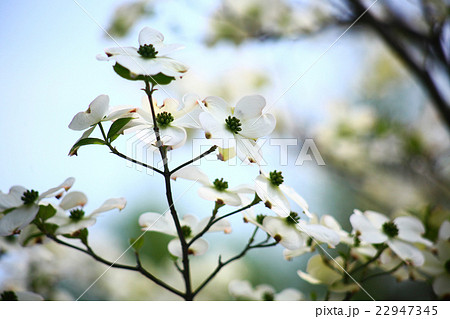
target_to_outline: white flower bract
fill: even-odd
[[[47,222],[58,225],[55,234],[71,234],[77,231],[95,225],[98,215],[104,212],[116,209],[122,210],[126,207],[126,202],[125,198],[112,198],[107,200],[99,207],[86,216],[83,209],[87,202],[87,196],[83,193],[78,191],[74,191],[66,194],[62,199],[58,205],[47,204],[53,206],[56,210],[56,214],[47,221]],[[73,213],[77,211],[81,214],[77,216]]]
[[[113,121],[119,118],[126,117],[131,117],[136,110],[135,108],[122,106],[117,107],[110,109],[109,102],[109,95],[98,95],[90,104],[87,110],[76,114],[69,125],[70,129],[78,131],[87,129],[94,125],[104,121]],[[91,132],[82,138],[88,137],[92,131]]]
[[[169,242],[168,249],[171,254],[177,257],[182,257],[182,249],[175,224],[170,214],[162,214],[150,212],[142,214],[139,218],[139,224],[142,228],[142,231],[151,231],[163,233],[172,236],[176,237]],[[187,240],[193,237],[202,231],[208,222],[210,218],[205,218],[199,221],[196,216],[187,214],[179,221],[184,232],[184,236]],[[189,248],[189,254],[194,255],[201,255],[205,253],[209,246],[208,242],[202,238],[198,238]],[[227,234],[231,232],[231,226],[227,220],[224,219],[214,224],[207,232],[223,232]]]

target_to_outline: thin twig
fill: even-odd
[[[172,194],[170,174],[171,174],[168,166],[167,149],[163,144],[161,138],[152,97],[154,90],[153,86],[150,88],[150,82],[147,78],[145,81],[145,88],[144,90],[148,98],[153,121],[153,128],[156,138],[156,144],[159,150],[164,167],[163,175],[165,183],[166,195],[167,200],[172,218],[174,222],[180,242],[182,250],[183,276],[185,284],[185,292],[184,296],[185,300],[193,300],[190,270],[189,255],[189,249],[182,229],[180,221],[175,208]]]
[[[269,244],[265,244],[266,240],[260,243],[253,245],[252,244],[254,241],[255,236],[259,228],[256,227],[251,236],[247,244],[241,252],[233,257],[224,262],[221,261],[221,256],[219,256],[218,264],[214,270],[200,285],[193,293],[193,296],[196,296],[215,276],[219,273],[221,269],[230,263],[241,258],[246,255],[247,252],[252,249],[270,247],[277,245],[279,243],[275,242]]]
[[[427,69],[421,67],[398,40],[398,38],[391,33],[391,29],[383,26],[375,16],[368,11],[362,21],[372,28],[389,46],[405,64],[411,72],[422,84],[428,92],[430,97],[447,126],[447,129],[450,129],[450,108],[444,97],[440,93],[438,88]],[[365,6],[358,0],[349,1],[353,6],[357,14],[365,10]]]
[[[212,147],[203,153],[193,159],[190,160],[172,170],[171,173],[172,174],[181,169],[193,163],[210,154],[216,150],[217,148],[217,146],[212,146]]]
[[[366,277],[366,278],[361,279],[360,282],[363,282],[373,278],[376,277],[384,275],[392,274],[405,264],[403,261],[398,264],[398,265],[391,269],[387,271],[383,272],[376,273]]]
[[[369,265],[374,262],[380,257],[382,253],[387,247],[388,246],[384,246],[379,249],[378,250],[376,254],[366,262],[363,264],[350,271],[349,274],[352,275],[361,270],[365,268]]]
[[[89,245],[85,245],[86,249],[76,246],[66,242],[59,239],[55,235],[46,234],[47,237],[51,239],[57,243],[77,250],[86,254],[90,256],[96,260],[110,267],[115,268],[124,269],[138,272],[146,277],[156,284],[166,289],[179,296],[184,298],[184,294],[161,280],[142,267],[139,259],[137,256],[137,266],[126,265],[113,262],[107,260],[97,255]]]
[[[243,211],[250,208],[258,203],[257,201],[253,201],[253,202],[241,208],[226,214],[217,218],[215,218],[214,209],[212,215],[210,219],[204,228],[195,236],[188,242],[188,246],[191,246],[194,242],[205,234],[214,224],[223,219],[231,216],[235,214]],[[217,203],[216,206],[217,208]]]
[[[114,147],[111,144],[108,140],[103,127],[101,123],[98,123],[99,126],[103,137],[106,144],[109,148],[111,152],[112,153],[122,158],[131,162],[152,170],[160,174],[164,173],[160,170],[152,166],[134,159],[129,157],[126,155],[120,152]]]

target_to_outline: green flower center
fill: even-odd
[[[181,227],[182,232],[184,237],[187,238],[189,238],[191,236],[192,232],[191,228],[189,226],[185,225]]]
[[[228,182],[224,181],[222,177],[219,181],[219,179],[215,179],[213,183],[215,189],[219,191],[223,191],[227,189],[228,187]]]
[[[174,117],[170,114],[172,113],[165,112],[164,112],[157,114],[156,118],[157,124],[158,122],[159,127],[164,128],[170,125],[170,123],[174,121]]]
[[[290,225],[294,225],[297,224],[300,219],[300,218],[296,212],[291,212],[289,216],[285,218],[285,220],[286,224]]]
[[[82,219],[84,217],[85,213],[82,209],[75,209],[71,211],[70,210],[70,214],[69,218],[74,221],[78,221]]]
[[[282,172],[278,172],[275,170],[276,171],[270,172],[269,176],[270,182],[273,184],[271,185],[277,186],[281,185],[283,183],[284,179],[282,175]]]
[[[389,238],[393,238],[397,236],[399,232],[399,230],[397,226],[396,226],[394,222],[387,222],[382,225],[382,229],[383,233],[387,235]]]
[[[4,291],[0,296],[0,300],[3,301],[18,301],[18,297],[17,296],[14,292],[15,291]]]
[[[256,220],[258,224],[262,225],[263,223],[263,221],[266,216],[267,215],[259,214],[256,216]]]
[[[274,301],[274,294],[270,292],[265,292],[262,297],[263,301]]]
[[[36,191],[32,190],[28,190],[24,192],[22,197],[21,198],[25,205],[32,204],[38,199],[39,193]]]
[[[444,265],[446,272],[450,274],[450,259],[446,261]]]
[[[158,52],[151,43],[150,45],[145,44],[140,46],[138,52],[142,57],[150,59],[151,58],[155,58]]]
[[[228,116],[227,120],[226,118],[225,121],[226,125],[228,130],[232,132],[234,134],[236,134],[243,129],[241,127],[242,125],[239,119],[235,117]]]

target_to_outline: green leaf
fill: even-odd
[[[121,118],[113,122],[108,132],[107,137],[110,142],[114,141],[120,134],[119,132],[123,129],[123,127],[129,123],[133,118],[129,117],[130,118]]]
[[[106,145],[105,141],[102,140],[97,138],[86,138],[78,141],[73,145],[69,153],[69,156],[77,155],[77,153],[78,149],[82,146],[96,144],[102,145]]]
[[[45,221],[46,220],[54,216],[56,213],[57,212],[55,208],[51,205],[40,205],[39,208],[38,214],[39,218],[40,218]]]
[[[129,240],[130,244],[135,251],[138,252],[142,247],[144,243],[144,236],[141,235],[141,236],[136,239],[134,238],[130,238]]]
[[[132,74],[128,69],[117,63],[113,66],[114,71],[120,76],[128,80],[137,81],[137,80],[148,81],[154,85],[166,85],[175,80],[175,77],[167,76],[161,73],[156,74],[151,76],[137,75]]]

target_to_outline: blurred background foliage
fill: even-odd
[[[116,1],[110,5],[107,32],[121,43],[131,43],[141,26],[146,25],[171,32],[194,53],[184,56],[193,67],[184,78],[168,88],[176,97],[192,91],[202,96],[217,95],[234,102],[245,94],[260,93],[267,97],[270,111],[275,113],[278,121],[275,137],[304,139],[313,137],[327,166],[321,166],[306,162],[302,167],[293,165],[302,144],[289,148],[289,165],[281,168],[318,215],[332,214],[349,230],[348,217],[354,208],[376,210],[391,216],[411,212],[427,224],[427,237],[433,239],[442,220],[450,218],[450,104],[450,6],[447,0],[378,1],[334,46],[329,47],[373,2],[358,0],[265,0],[171,1],[148,0],[144,1]],[[23,287],[40,293],[49,299],[74,299],[106,268],[85,257],[52,244],[46,244],[46,256],[40,246],[27,248],[16,255],[8,254],[17,244],[11,239],[0,246],[0,286]],[[248,279],[254,284],[267,283],[279,290],[288,287],[298,288],[309,296],[323,298],[324,290],[301,281],[295,271],[306,266],[308,255],[289,261],[283,260],[280,247],[254,251],[221,274],[198,298],[228,300],[227,285],[231,279]],[[139,236],[137,218],[144,211],[165,211],[165,204],[155,181],[149,182],[129,191],[127,213],[103,222],[91,240],[99,251],[114,260],[127,246],[128,238]],[[129,300],[170,299],[174,297],[134,274],[111,269],[82,299],[124,299]],[[227,256],[239,251],[250,234],[250,228],[236,216],[230,221],[235,228],[232,236],[210,235],[211,253],[193,259],[194,278],[198,282],[213,269],[219,253]],[[376,299],[397,300],[434,299],[429,283],[410,280],[399,283],[387,276],[368,282],[366,288]],[[182,285],[166,247],[169,237],[147,232],[143,251],[144,261],[171,283]],[[229,173],[224,165],[208,163],[213,173],[238,180],[239,172]],[[196,213],[197,200],[190,197],[179,204],[180,213]],[[279,154],[269,153],[268,160],[274,168],[279,168]],[[203,217],[213,208],[201,203]],[[112,41],[98,28],[98,32],[111,47]],[[22,268],[14,270],[14,262],[20,262]],[[358,293],[358,299],[369,299],[362,293]],[[122,185],[124,190],[135,182]]]

